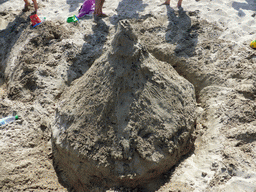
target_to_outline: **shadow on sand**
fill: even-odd
[[[76,56],[73,63],[72,64],[69,68],[68,73],[68,86],[74,80],[82,76],[89,69],[96,59],[100,57],[103,53],[103,48],[107,38],[109,32],[109,28],[103,20],[99,20],[96,24],[92,26],[92,29],[93,33],[91,34],[86,34],[84,35],[84,39],[85,43],[83,45],[81,52],[78,54]],[[76,74],[75,76],[71,74]]]
[[[31,25],[30,24],[29,13],[26,13],[22,12],[18,15],[16,15],[14,20],[7,25],[5,29],[1,30],[0,31],[0,68],[1,76],[5,77],[5,71],[8,60],[10,56],[10,51],[11,51],[13,47],[20,38],[27,38],[21,36],[24,29]],[[0,17],[5,18],[12,13],[5,12],[1,12]],[[14,18],[14,15],[10,15],[13,16]]]
[[[81,4],[85,1],[83,0],[66,0],[66,3],[70,5],[69,10],[69,12],[72,12],[76,10],[80,5]]]
[[[252,17],[255,17],[256,7],[256,1],[254,0],[246,0],[247,3],[235,2],[232,3],[232,7],[236,10],[238,11],[238,15],[239,17],[243,17],[247,14],[242,10],[249,10],[254,11],[254,15],[253,13]]]
[[[189,57],[193,56],[198,39],[197,41],[198,34],[194,31],[193,25],[192,27],[191,23],[191,19],[183,9],[184,8],[179,8],[177,16],[175,12],[170,6],[166,6],[167,10],[168,22],[169,22],[167,28],[165,38],[166,42],[176,45],[175,52],[178,55],[176,56],[183,55],[184,57],[184,53]]]
[[[84,34],[84,39],[85,43],[83,44],[82,51],[78,54],[76,56],[73,63],[70,67],[68,71],[68,86],[74,80],[82,76],[89,69],[96,59],[100,57],[104,52],[103,48],[107,40],[107,36],[109,35],[109,26],[105,22],[103,18],[94,18],[95,25],[92,26],[93,34]],[[133,18],[139,19],[139,15],[138,12],[143,11],[148,4],[143,4],[143,0],[124,0],[119,3],[117,10],[117,15],[113,15],[110,19],[110,21],[117,29],[117,25],[119,20]],[[81,19],[91,19],[91,17],[86,17],[86,16]],[[134,4],[136,5],[136,9],[134,9]],[[72,74],[76,74],[75,78]]]
[[[246,0],[247,3],[235,2],[232,3],[232,7],[237,10],[239,11],[240,9],[249,10],[256,11],[256,1],[254,0]]]
[[[117,26],[118,21],[124,19],[129,19],[131,18],[136,19],[140,19],[139,12],[143,12],[146,6],[147,8],[148,4],[144,4],[142,0],[122,0],[118,5],[117,10],[116,8],[117,14],[112,16],[110,19],[112,24],[113,24]]]
[[[0,0],[0,5],[8,1],[9,0]]]

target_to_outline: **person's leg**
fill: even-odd
[[[35,13],[37,13],[38,7],[37,1],[36,0],[32,0],[34,4]]]
[[[105,0],[95,0],[95,9],[94,14],[98,16],[99,16],[106,15],[102,13],[102,8]]]
[[[181,7],[182,1],[183,0],[179,0],[177,5],[179,9]]]
[[[170,5],[170,0],[166,0],[163,4],[168,5]]]
[[[25,12],[29,11],[29,5],[30,5],[28,1],[29,0],[24,0],[25,4],[24,9],[21,11]]]

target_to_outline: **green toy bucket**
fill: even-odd
[[[78,20],[78,19],[75,15],[71,17],[68,17],[67,20],[68,23],[74,22],[77,22]]]

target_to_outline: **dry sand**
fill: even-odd
[[[0,98],[0,115],[7,116],[16,112],[22,117],[18,121],[0,128],[0,191],[67,191],[59,181],[53,166],[51,150],[51,128],[57,101],[65,88],[72,85],[72,81],[82,76],[98,57],[107,50],[115,33],[118,20],[125,19],[130,19],[142,42],[157,59],[170,63],[178,72],[195,86],[198,105],[198,114],[195,149],[165,176],[165,184],[159,187],[158,191],[247,191],[251,192],[256,191],[256,157],[255,90],[256,82],[255,78],[256,62],[255,50],[249,47],[250,41],[256,39],[256,4],[255,0],[237,1],[225,0],[221,1],[215,0],[183,1],[183,11],[178,12],[175,1],[171,1],[170,7],[165,5],[159,6],[164,1],[140,0],[105,1],[103,12],[110,16],[98,21],[94,21],[92,16],[83,17],[78,24],[66,23],[67,17],[76,14],[83,1],[40,0],[38,15],[46,18],[46,22],[36,28],[29,27],[29,13],[23,14],[21,11],[25,3],[20,0],[0,0]]]

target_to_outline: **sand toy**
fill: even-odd
[[[95,9],[95,0],[85,0],[83,4],[79,10],[79,13],[78,18],[80,18],[86,15],[89,15],[93,13]]]
[[[41,23],[42,22],[40,18],[39,18],[37,14],[33,14],[35,15],[31,15],[30,18],[31,22],[33,27],[35,27]]]
[[[254,41],[251,41],[250,46],[255,49],[256,49],[256,40],[252,40]]]
[[[36,14],[32,15],[30,17],[31,22],[33,27],[35,27],[40,24],[46,20],[46,17],[41,17],[40,15],[40,17]]]
[[[75,16],[77,15],[73,15],[73,16],[67,18],[67,22],[69,23],[74,22],[75,23],[79,21],[79,19]]]
[[[0,126],[7,124],[16,120],[19,118],[17,114],[16,116],[11,116],[0,119]]]

